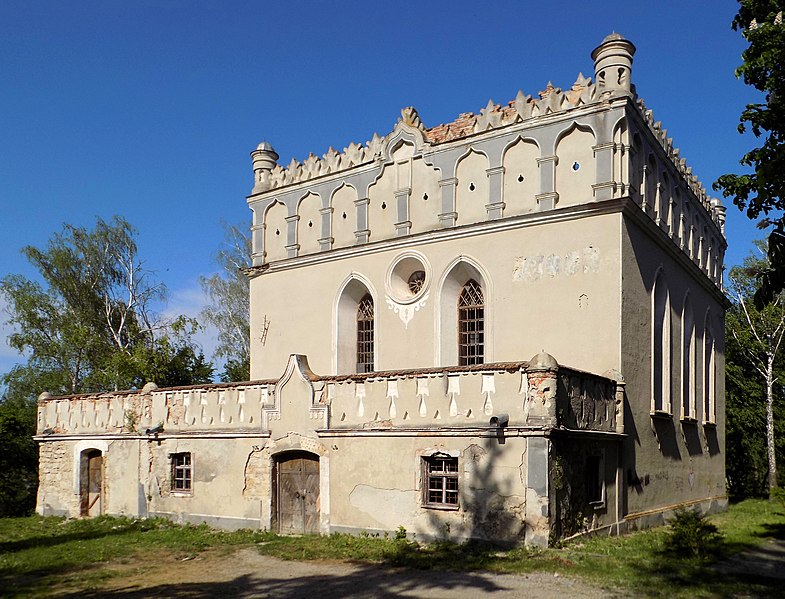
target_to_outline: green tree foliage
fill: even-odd
[[[250,376],[250,328],[249,279],[244,273],[244,269],[250,266],[251,244],[249,236],[236,226],[224,224],[225,234],[224,244],[215,258],[221,268],[221,272],[200,279],[200,284],[211,302],[202,312],[201,317],[215,326],[218,331],[218,344],[215,355],[226,359],[226,367],[220,378],[225,381],[241,381],[248,380]]]
[[[139,388],[149,381],[165,386],[207,383],[212,381],[212,367],[192,340],[196,322],[183,317],[165,321],[153,312],[154,305],[166,299],[165,287],[144,269],[137,250],[135,229],[121,217],[115,217],[109,222],[98,219],[93,230],[67,225],[50,239],[45,249],[26,247],[22,251],[38,272],[41,282],[18,275],[9,275],[0,280],[0,293],[6,300],[9,324],[14,328],[8,342],[27,359],[0,378],[3,394],[0,404],[0,457],[3,461],[0,476],[0,514],[24,512],[34,505],[37,474],[37,450],[31,438],[35,431],[37,396],[44,390],[56,395],[102,391],[124,388]]]
[[[28,357],[27,364],[17,367],[7,376],[17,381],[29,376],[35,381],[38,391],[46,390],[53,394],[77,393],[139,387],[151,380],[162,386],[204,383],[211,380],[210,367],[201,352],[191,341],[195,323],[181,316],[169,322],[153,313],[153,304],[166,300],[165,286],[144,269],[136,245],[136,230],[120,216],[108,222],[98,219],[93,230],[67,225],[50,239],[45,249],[26,247],[23,252],[39,273],[43,284],[18,275],[7,276],[0,281],[0,292],[6,297],[10,317],[8,321],[16,330],[9,338],[10,345]]]
[[[768,494],[778,485],[777,462],[782,460],[783,450],[782,436],[783,418],[782,384],[784,372],[783,357],[785,333],[785,295],[780,294],[760,310],[752,300],[759,287],[757,275],[768,266],[765,259],[749,256],[743,266],[733,268],[730,273],[729,294],[733,302],[726,318],[726,363],[727,467],[729,490],[733,496]],[[759,248],[765,254],[765,246],[761,244]]]
[[[740,117],[739,131],[743,133],[749,129],[758,138],[762,138],[762,144],[746,153],[740,160],[740,164],[753,170],[743,174],[727,174],[720,177],[713,187],[727,197],[732,197],[735,204],[752,219],[785,209],[785,26],[783,22],[784,0],[740,0],[739,10],[732,23],[733,29],[741,32],[750,45],[742,54],[743,64],[736,69],[737,76],[764,94],[764,102],[748,104]],[[772,219],[764,219],[761,223],[764,227],[774,223],[775,227],[769,239],[769,267],[760,273],[760,285],[756,301],[760,307],[769,302],[785,287],[785,237],[783,216]]]
[[[25,515],[34,509],[38,479],[38,455],[36,445],[32,438],[36,428],[36,405],[34,401],[22,397],[10,398],[6,397],[0,398],[0,517]]]

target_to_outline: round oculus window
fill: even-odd
[[[426,291],[430,281],[430,271],[421,255],[412,252],[401,255],[392,263],[389,269],[386,282],[387,290],[392,299],[400,303],[411,303],[419,299]]]

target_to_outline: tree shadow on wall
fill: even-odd
[[[520,461],[525,460],[524,450],[515,459],[519,460],[517,468],[504,465],[503,454],[512,450],[505,446],[510,440],[504,438],[503,429],[499,429],[499,433],[493,437],[486,437],[479,443],[469,445],[463,452],[463,472],[459,472],[459,491],[460,511],[463,515],[463,523],[459,528],[454,525],[453,512],[426,508],[430,529],[440,538],[451,540],[469,539],[478,557],[486,550],[490,551],[494,545],[510,546],[524,540],[524,519],[525,497],[515,498],[515,477],[522,496],[525,492],[521,479],[523,465]],[[519,443],[522,439],[517,437],[511,440]]]

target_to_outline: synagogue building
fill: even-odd
[[[247,201],[253,216],[250,279],[252,381],[165,389],[150,383],[140,390],[60,397],[42,395],[39,403],[40,483],[37,508],[41,514],[159,516],[229,528],[262,528],[284,533],[391,532],[402,526],[419,539],[476,539],[544,546],[556,539],[590,530],[622,531],[658,523],[680,505],[711,511],[725,507],[724,314],[727,302],[722,290],[725,208],[708,194],[632,84],[634,44],[614,33],[592,51],[593,71],[563,89],[549,84],[535,96],[525,94],[431,127],[408,107],[388,134],[283,165],[270,142],[252,151],[254,184]]]

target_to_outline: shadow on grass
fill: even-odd
[[[53,547],[62,544],[72,542],[94,540],[111,536],[124,535],[130,532],[143,530],[143,528],[127,526],[120,526],[113,530],[102,530],[98,529],[69,532],[63,532],[63,534],[37,536],[13,541],[0,542],[0,554],[7,553],[13,553],[29,549]]]
[[[238,597],[296,597],[317,596],[321,599],[328,599],[348,597],[381,597],[420,596],[438,591],[451,592],[463,592],[476,596],[502,591],[507,589],[487,576],[468,572],[426,572],[413,570],[403,571],[382,566],[365,564],[352,566],[349,573],[305,573],[301,571],[308,565],[297,564],[292,571],[288,568],[278,568],[253,575],[242,575],[227,581],[215,582],[194,582],[153,584],[144,588],[129,586],[112,590],[80,591],[69,594],[60,594],[59,597],[90,599],[101,597],[114,597],[120,599],[151,597],[163,597],[197,599],[223,596]]]
[[[782,543],[770,549],[764,544],[739,542],[730,543],[719,537],[707,541],[702,557],[686,556],[675,551],[666,538],[662,547],[651,555],[649,559],[639,561],[636,566],[640,576],[635,584],[636,589],[647,596],[672,596],[674,590],[678,590],[679,596],[707,595],[722,597],[739,596],[752,597],[783,597],[782,589],[785,584],[785,547]],[[785,525],[764,525],[765,531],[754,536],[767,538],[785,532]]]

